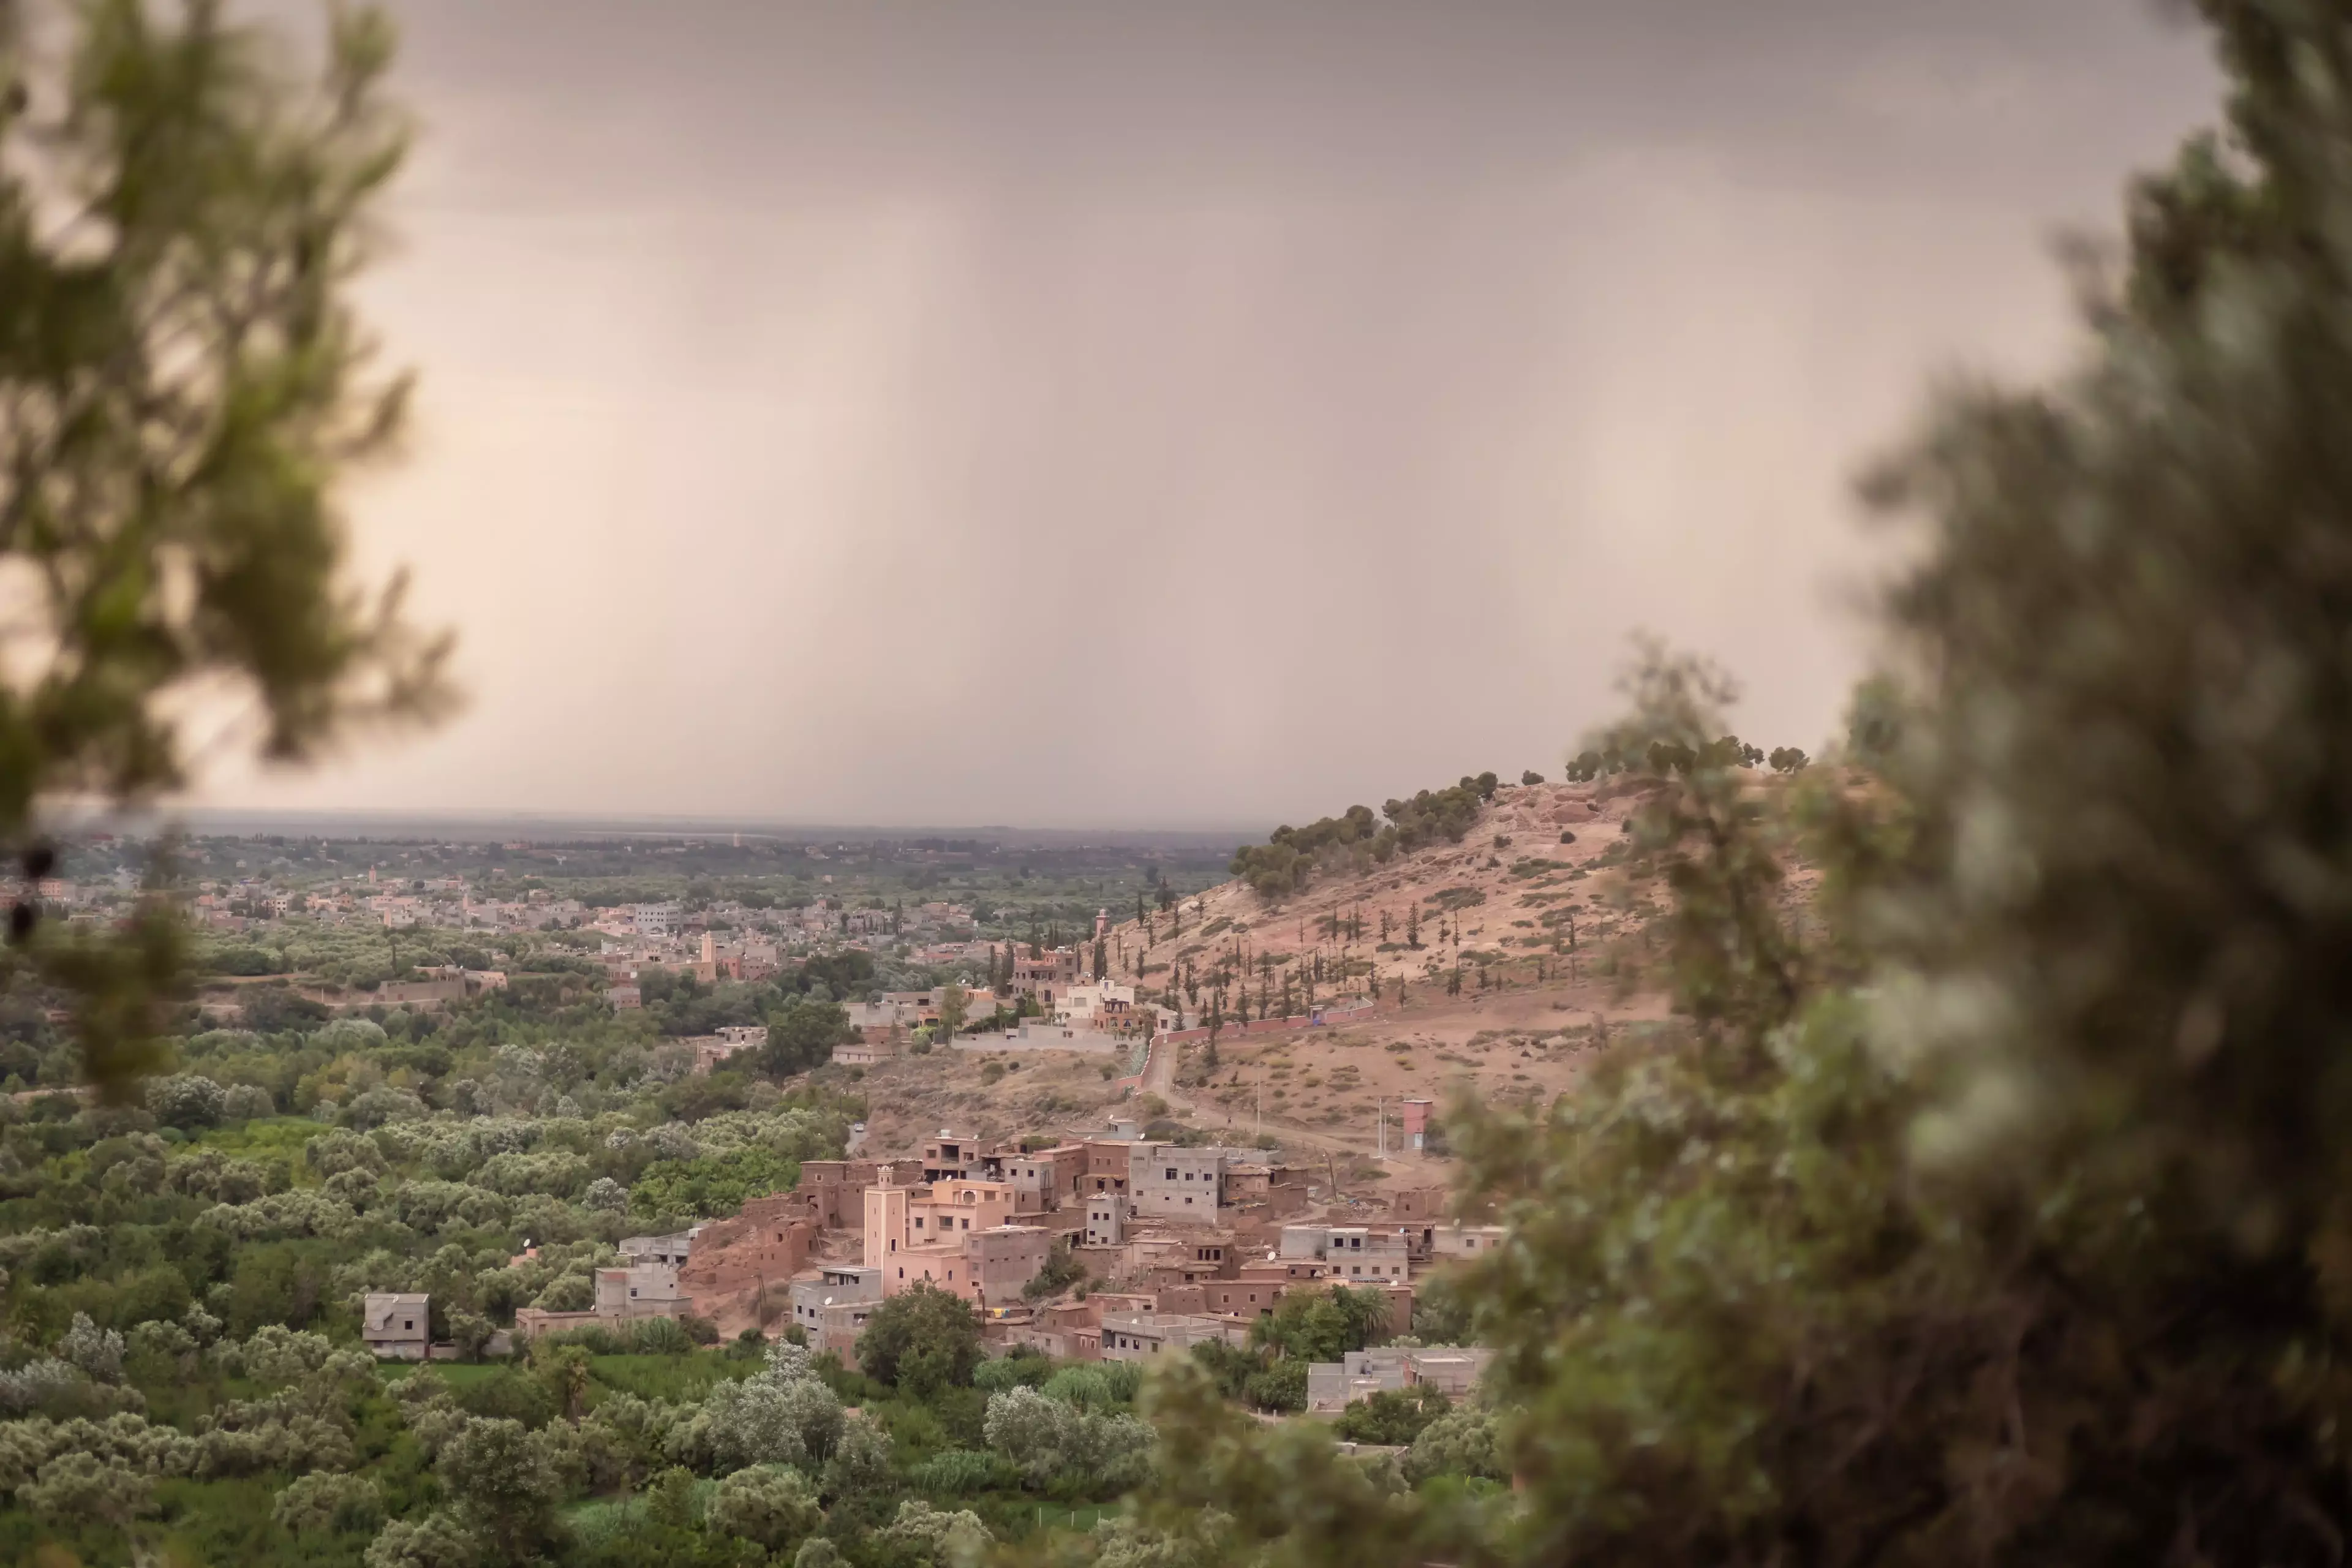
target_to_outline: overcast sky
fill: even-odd
[[[1607,716],[1628,633],[1645,626],[1731,665],[1750,689],[1737,726],[1757,743],[1814,745],[1831,731],[1868,638],[1843,600],[1868,562],[1847,489],[1857,464],[1904,429],[1938,374],[2046,371],[2074,344],[2048,243],[2064,226],[2113,227],[2123,180],[2213,113],[2206,42],[2136,0],[394,0],[407,42],[399,80],[425,133],[393,208],[402,250],[365,289],[373,321],[423,384],[414,457],[352,498],[363,561],[413,566],[420,612],[459,627],[469,710],[439,732],[290,779],[219,779],[208,798],[235,805],[704,814],[869,824],[1263,825],[1381,799],[1484,769],[1555,771],[1568,742]]]

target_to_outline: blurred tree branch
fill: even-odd
[[[250,713],[263,758],[303,762],[359,726],[436,720],[452,706],[448,635],[421,632],[403,613],[404,578],[370,589],[352,581],[335,486],[346,471],[395,451],[409,396],[408,379],[373,372],[373,345],[347,300],[349,282],[378,248],[373,205],[404,158],[407,126],[381,96],[394,35],[379,12],[334,9],[322,66],[307,80],[284,67],[270,37],[229,24],[217,0],[184,0],[168,18],[138,0],[0,0],[0,841],[35,851],[47,809],[68,800],[139,805],[189,781],[188,721],[232,708]],[[106,938],[16,931],[14,962],[74,994],[90,1081],[116,1098],[160,1061],[158,1003],[178,972],[168,915],[154,889],[138,915]]]

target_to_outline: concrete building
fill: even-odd
[[[1087,1300],[1039,1306],[1028,1322],[1009,1325],[1004,1334],[1007,1345],[1025,1345],[1056,1360],[1099,1361],[1101,1305],[1098,1300],[1091,1298]]]
[[[1041,1226],[1008,1225],[971,1234],[962,1241],[974,1300],[999,1307],[1020,1300],[1023,1289],[1042,1271],[1054,1239],[1052,1232]]]
[[[932,1183],[927,1194],[918,1195],[908,1205],[908,1235],[911,1246],[935,1244],[947,1237],[993,1228],[1012,1223],[1019,1210],[1017,1191],[1010,1184],[969,1180],[944,1180]]]
[[[1247,1342],[1247,1324],[1203,1314],[1163,1314],[1156,1312],[1115,1312],[1106,1310],[1101,1320],[1099,1354],[1102,1361],[1144,1361],[1167,1351],[1184,1351],[1195,1344],[1220,1340],[1237,1345]]]
[[[428,1295],[422,1293],[369,1293],[365,1298],[361,1335],[370,1352],[379,1359],[425,1362],[428,1357],[430,1340]]]
[[[1331,1227],[1325,1259],[1331,1267],[1332,1279],[1348,1283],[1404,1281],[1410,1276],[1410,1248],[1406,1236],[1397,1231],[1359,1226]]]
[[[1244,1281],[1255,1280],[1292,1287],[1312,1283],[1326,1279],[1329,1273],[1329,1265],[1318,1258],[1276,1258],[1242,1263],[1235,1271],[1235,1278]]]
[[[886,1297],[924,1281],[976,1300],[986,1278],[989,1289],[1002,1292],[1033,1250],[1036,1259],[1009,1289],[1013,1294],[1035,1274],[1052,1237],[1041,1228],[1015,1226],[1020,1193],[1011,1184],[958,1179],[910,1188],[887,1184],[866,1190],[862,1261],[882,1271]],[[1038,1241],[1000,1239],[975,1244],[975,1238],[1007,1230],[1034,1233]]]
[[[1346,1284],[1402,1282],[1410,1277],[1412,1230],[1394,1226],[1337,1226],[1318,1223],[1284,1225],[1281,1233],[1279,1251],[1282,1261],[1318,1260],[1324,1262],[1333,1281]]]
[[[854,1364],[855,1342],[872,1310],[884,1298],[882,1269],[862,1266],[825,1265],[814,1279],[795,1279],[790,1289],[793,1321],[801,1326],[815,1352],[834,1351]]]
[[[856,1032],[858,1042],[870,1048],[881,1048],[888,1055],[904,1043],[922,1020],[918,1004],[887,999],[877,1004],[856,1003],[845,1005],[849,1026]],[[846,1059],[840,1054],[846,1047],[836,1047],[835,1060]]]
[[[684,1232],[660,1236],[642,1236],[625,1238],[618,1243],[618,1251],[632,1263],[650,1263],[682,1268],[688,1260],[694,1239],[706,1226],[696,1226]]]
[[[1034,997],[1049,1016],[1055,1008],[1057,995],[1077,983],[1079,972],[1079,955],[1075,948],[1063,947],[1044,951],[1034,955],[1024,948],[1015,943],[1013,984],[1014,991]]]
[[[1447,1346],[1412,1348],[1385,1346],[1345,1353],[1340,1363],[1310,1363],[1308,1373],[1307,1411],[1314,1414],[1337,1414],[1352,1403],[1377,1392],[1425,1384],[1435,1387],[1450,1400],[1458,1400],[1470,1393],[1493,1352],[1484,1348]]]
[[[1008,1152],[1001,1159],[999,1178],[1020,1189],[1034,1190],[1044,1195],[1043,1208],[1055,1211],[1077,1199],[1084,1190],[1084,1177],[1090,1162],[1086,1145],[1073,1142],[1030,1152]]]
[[[1217,1314],[1245,1319],[1271,1315],[1289,1288],[1286,1281],[1259,1279],[1236,1279],[1204,1282],[1202,1287],[1206,1310]]]
[[[619,1268],[598,1268],[594,1271],[595,1315],[605,1321],[626,1321],[659,1317],[676,1318],[688,1315],[692,1302],[680,1289],[678,1267],[664,1263],[647,1262]]]
[[[921,1179],[929,1184],[962,1177],[983,1179],[987,1173],[983,1167],[991,1156],[1002,1158],[1002,1151],[973,1135],[962,1135],[942,1128],[938,1136],[926,1142],[921,1153]]]
[[[1126,1203],[1123,1194],[1106,1193],[1088,1196],[1086,1202],[1086,1223],[1082,1245],[1090,1247],[1119,1247],[1124,1243]]]
[[[1083,1144],[1085,1162],[1078,1177],[1082,1193],[1095,1194],[1112,1193],[1123,1194],[1128,1192],[1134,1145],[1131,1141],[1115,1138],[1088,1140]]]
[[[1302,1212],[1308,1204],[1308,1173],[1299,1168],[1251,1163],[1229,1163],[1223,1174],[1223,1201],[1227,1207],[1252,1206],[1263,1221],[1283,1219]]]
[[[1483,1257],[1501,1247],[1507,1236],[1507,1227],[1496,1225],[1472,1225],[1452,1222],[1425,1228],[1422,1237],[1424,1256],[1438,1261],[1472,1258]]]
[[[1446,1189],[1440,1187],[1398,1189],[1389,1194],[1391,1218],[1402,1222],[1436,1222],[1444,1219],[1447,1213],[1449,1194]]]
[[[1128,1194],[1131,1210],[1137,1220],[1156,1219],[1182,1224],[1213,1224],[1217,1221],[1229,1152],[1220,1148],[1184,1148],[1164,1143],[1137,1143],[1131,1147]]]
[[[887,1183],[866,1190],[862,1197],[864,1213],[862,1262],[868,1267],[887,1268],[896,1263],[896,1255],[906,1248],[909,1237],[909,1206],[919,1189]]]
[[[850,1159],[804,1161],[793,1194],[807,1201],[806,1215],[826,1229],[862,1230],[864,1224],[863,1194],[867,1187],[884,1184],[884,1172],[888,1171],[889,1184],[910,1186],[919,1180],[920,1162],[909,1159],[892,1161]]]

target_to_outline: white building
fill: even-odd
[[[1308,1370],[1307,1411],[1318,1414],[1335,1414],[1374,1393],[1426,1384],[1436,1388],[1450,1400],[1458,1400],[1471,1392],[1494,1352],[1482,1347],[1439,1346],[1413,1348],[1385,1346],[1345,1353],[1339,1363],[1310,1363]]]

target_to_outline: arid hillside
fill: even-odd
[[[1665,909],[1659,879],[1634,868],[1626,822],[1656,784],[1626,776],[1590,784],[1501,785],[1457,843],[1443,841],[1356,869],[1339,856],[1294,893],[1268,900],[1236,879],[1111,926],[1103,942],[1109,973],[1159,994],[1174,982],[1190,1023],[1205,1014],[1217,976],[1226,979],[1227,1018],[1216,1039],[1160,1047],[1140,1093],[1127,1100],[1099,1056],[939,1052],[877,1066],[866,1079],[877,1147],[894,1147],[940,1124],[992,1135],[1089,1130],[1137,1105],[1243,1143],[1261,1137],[1297,1156],[1398,1150],[1396,1102],[1409,1096],[1442,1101],[1459,1085],[1490,1100],[1543,1100],[1570,1089],[1602,1042],[1652,1034],[1668,1026],[1666,998],[1649,978],[1661,953],[1654,926]],[[1331,1009],[1332,1024],[1301,1027],[1240,1026],[1232,1017],[1245,974],[1251,1020],[1271,1013],[1307,1016],[1311,1004]],[[1811,877],[1792,868],[1788,896],[1803,898]],[[1375,996],[1369,1013],[1339,1010]],[[1760,774],[1758,789],[1783,787]]]

